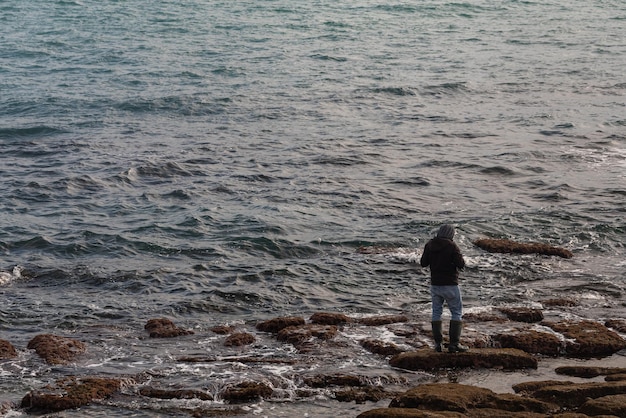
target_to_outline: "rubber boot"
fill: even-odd
[[[451,353],[464,352],[468,351],[469,349],[468,347],[460,344],[460,338],[462,331],[462,325],[463,325],[462,321],[450,320],[449,333],[450,343],[447,350]]]
[[[435,343],[435,351],[438,352],[442,352],[442,343],[443,339],[442,326],[442,321],[432,321],[432,332]]]

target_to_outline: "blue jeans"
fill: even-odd
[[[451,320],[461,321],[462,315],[462,299],[459,286],[453,285],[451,286],[431,286],[432,310],[432,321],[440,321],[443,313],[443,308],[444,302],[446,302],[451,314]]]

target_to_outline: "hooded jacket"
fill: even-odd
[[[430,240],[425,246],[420,261],[422,267],[430,266],[431,278],[431,284],[437,286],[454,285],[458,285],[459,271],[465,267],[465,262],[458,246],[450,239],[437,237]]]

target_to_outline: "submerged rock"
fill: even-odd
[[[277,333],[281,330],[288,327],[293,326],[298,326],[306,324],[304,318],[300,317],[279,317],[273,319],[262,322],[256,325],[257,330],[264,332]]]
[[[506,315],[509,320],[513,321],[529,323],[536,323],[542,321],[544,318],[543,312],[539,309],[525,308],[499,308],[499,311]]]
[[[421,350],[402,353],[395,356],[390,359],[391,366],[409,370],[436,370],[450,368],[500,368],[510,370],[531,368],[536,369],[538,364],[537,360],[529,354],[523,351],[515,349],[473,349],[464,353],[458,353],[452,354],[443,352],[439,353],[429,350]]]
[[[101,400],[110,396],[114,393],[120,390],[122,381],[118,379],[91,377],[78,378],[76,377],[69,377],[58,380],[55,386],[48,386],[36,391],[32,391],[23,398],[20,407],[26,409],[30,412],[46,413],[62,411],[63,410],[77,408],[88,404],[95,400]]]
[[[559,256],[565,258],[572,258],[573,256],[572,252],[563,248],[551,246],[547,244],[535,243],[521,243],[505,239],[491,239],[485,238],[483,239],[479,239],[473,242],[473,244],[487,251],[497,253],[512,253],[529,254],[534,253],[538,254]]]
[[[297,347],[300,346],[314,337],[323,340],[329,340],[335,337],[338,331],[337,327],[334,325],[321,325],[310,324],[302,326],[292,326],[285,328],[277,333],[277,340],[290,343]]]
[[[408,322],[409,320],[408,316],[404,315],[382,315],[384,316],[379,316],[360,318],[358,321],[359,324],[370,326],[378,326],[391,324],[396,323]]]
[[[348,323],[352,321],[352,319],[345,315],[340,313],[333,313],[319,312],[321,313],[316,313],[312,315],[310,319],[313,324],[330,325],[340,325]]]
[[[170,320],[166,318],[160,318],[158,319],[150,319],[144,327],[146,331],[148,331],[151,338],[171,338],[186,335],[190,335],[195,333],[192,331],[183,329],[178,327]]]
[[[228,387],[219,393],[221,398],[232,403],[241,403],[253,401],[256,401],[263,398],[268,398],[272,395],[273,391],[271,387],[265,383],[253,382],[243,382],[236,385]]]
[[[405,351],[406,351],[396,345],[392,343],[378,340],[371,339],[367,339],[360,342],[360,345],[371,353],[383,355],[396,355]]]
[[[241,346],[253,344],[256,340],[254,336],[251,334],[243,332],[237,332],[239,333],[234,333],[227,337],[224,342],[224,346]]]
[[[0,359],[8,359],[17,357],[17,352],[14,347],[11,343],[5,340],[0,340]]]
[[[140,395],[152,398],[163,399],[197,399],[209,401],[213,401],[213,396],[210,394],[203,391],[190,389],[168,390],[152,388],[153,387],[144,387],[139,390]]]
[[[86,351],[86,346],[83,342],[65,337],[49,334],[36,335],[28,344],[26,348],[35,350],[37,354],[49,364],[67,364]]]

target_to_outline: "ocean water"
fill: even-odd
[[[579,301],[577,307],[553,315],[601,320],[626,315],[626,4],[622,1],[427,0],[416,2],[379,0],[135,1],[7,0],[0,2],[0,334],[21,351],[18,360],[0,362],[0,401],[18,402],[25,393],[66,374],[149,375],[154,386],[202,388],[215,393],[226,384],[252,378],[269,380],[282,395],[249,408],[252,416],[311,416],[356,415],[355,405],[338,405],[321,392],[313,398],[297,398],[298,376],[315,369],[389,373],[384,361],[370,355],[332,356],[305,366],[246,366],[230,363],[181,365],[175,358],[186,353],[232,355],[209,327],[227,324],[254,333],[255,322],[283,315],[305,316],[324,310],[358,316],[404,313],[418,320],[429,320],[428,271],[415,266],[422,248],[441,222],[453,223],[468,266],[462,277],[466,312],[501,306],[537,306],[545,299],[564,296]],[[88,343],[88,352],[79,362],[61,367],[44,365],[25,345],[40,332],[72,336]],[[487,254],[471,243],[481,236],[543,242],[572,250],[573,259]],[[120,399],[63,416],[168,416],[167,403]],[[197,333],[192,337],[166,341],[145,339],[144,323],[161,316]],[[248,355],[295,355],[291,346],[266,341],[237,351]],[[364,336],[345,332],[340,337],[348,347]],[[379,252],[359,252],[361,246],[385,248]]]

